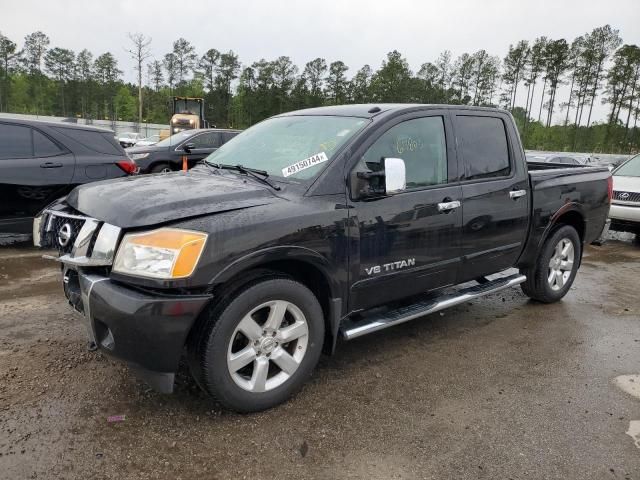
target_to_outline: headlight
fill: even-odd
[[[129,157],[133,160],[141,159],[145,158],[149,156],[149,153],[132,153],[134,154],[129,154]]]
[[[194,231],[169,228],[163,228],[148,232],[125,235],[119,248],[112,271],[136,276],[166,279],[175,279],[188,277],[193,273],[206,243],[207,234]]]

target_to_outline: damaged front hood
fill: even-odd
[[[272,203],[278,199],[273,192],[262,186],[235,175],[220,175],[200,168],[186,172],[178,172],[167,174],[134,176],[121,179],[93,183],[80,186],[73,190],[66,199],[67,204],[86,215],[122,228],[149,226],[202,215],[252,207]]]

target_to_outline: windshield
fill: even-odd
[[[175,101],[175,109],[174,114],[183,114],[200,115],[200,102],[193,100],[188,100],[183,99]]]
[[[640,155],[636,155],[621,166],[614,172],[614,176],[621,176],[640,177]]]
[[[206,158],[207,163],[237,165],[266,171],[269,175],[299,179],[312,179],[324,168],[341,146],[345,143],[358,131],[363,128],[367,120],[362,118],[354,117],[320,116],[286,116],[268,119],[241,133]]]
[[[179,144],[180,143],[193,135],[198,132],[194,130],[190,130],[183,132],[177,133],[155,144],[155,146],[162,147],[167,147]]]

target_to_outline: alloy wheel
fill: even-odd
[[[285,383],[297,370],[307,351],[309,329],[307,321],[301,310],[293,303],[282,300],[273,300],[262,304],[254,308],[240,320],[231,337],[227,354],[227,365],[230,376],[237,385],[247,391],[258,393],[270,391]]]
[[[548,283],[552,290],[557,291],[563,288],[566,283],[569,279],[573,271],[575,250],[573,244],[569,238],[564,238],[559,241],[549,262],[548,275]]]

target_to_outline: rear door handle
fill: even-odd
[[[59,168],[63,167],[63,163],[46,162],[39,165],[42,168]]]
[[[521,197],[526,196],[527,192],[526,190],[514,190],[509,192],[509,195],[511,199],[517,199]]]
[[[461,202],[456,200],[457,201],[453,201],[438,203],[437,205],[438,211],[442,213],[447,213],[460,207],[461,206]]]

